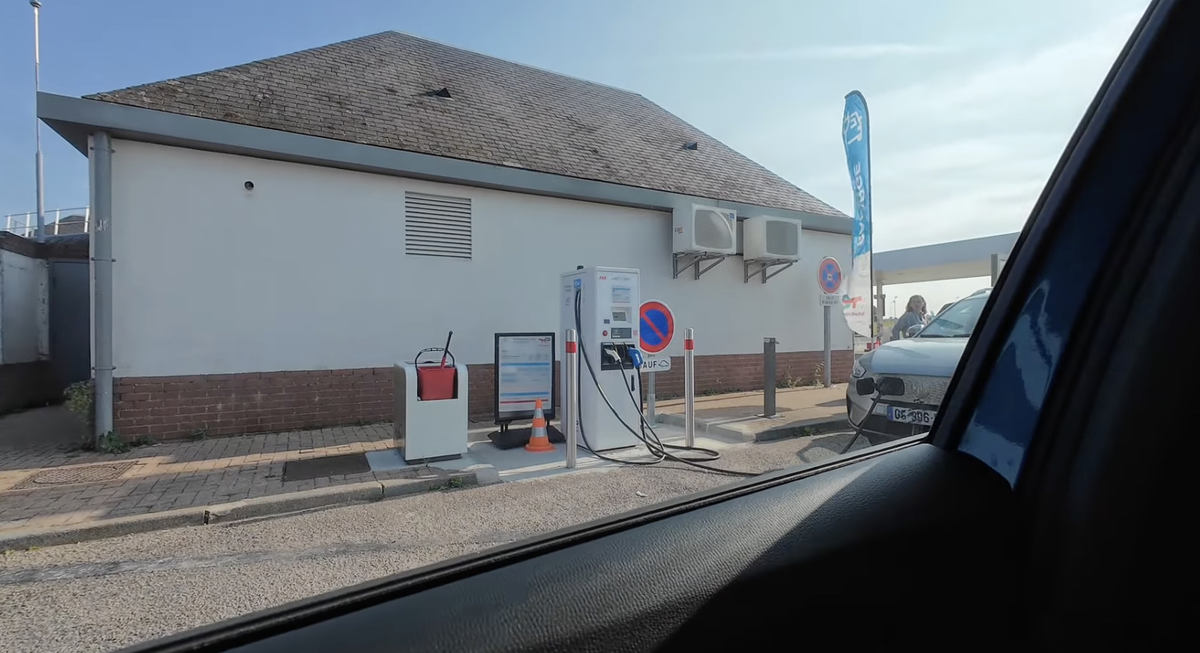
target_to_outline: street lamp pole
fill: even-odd
[[[36,152],[35,156],[36,194],[36,210],[37,214],[36,231],[36,242],[45,242],[45,221],[43,171],[43,160],[40,131],[40,118],[37,117],[35,108],[35,132]],[[40,37],[39,20],[41,4],[40,0],[28,0],[33,8],[34,28],[35,107],[37,95],[40,90]]]

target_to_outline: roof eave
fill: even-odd
[[[385,148],[93,100],[41,92],[37,100],[38,117],[82,153],[87,154],[87,137],[97,131],[106,131],[115,138],[270,159],[561,198],[667,211],[696,202],[735,210],[741,215],[767,214],[801,219],[804,229],[850,235],[852,222],[847,216],[831,216],[669,192]]]

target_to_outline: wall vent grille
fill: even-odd
[[[466,259],[472,259],[472,208],[471,199],[412,192],[405,192],[405,250],[408,255],[429,256]]]

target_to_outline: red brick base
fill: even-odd
[[[157,439],[180,439],[201,432],[208,436],[217,436],[293,430],[386,421],[392,418],[392,371],[391,367],[338,370],[321,370],[165,377],[118,378],[115,383],[114,428],[123,436],[151,436]],[[762,389],[761,354],[699,356],[696,363],[696,385],[698,394]],[[493,417],[494,370],[491,364],[469,365],[469,411],[473,419],[489,420]],[[819,380],[822,352],[781,352],[777,359],[777,382],[805,384]],[[656,375],[656,395],[662,398],[681,396],[683,388],[682,359],[676,357],[671,371]],[[836,383],[848,380],[853,359],[851,351],[833,351],[832,377]]]

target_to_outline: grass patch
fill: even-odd
[[[429,492],[442,492],[455,490],[465,488],[466,484],[463,478],[457,477],[447,479],[446,482],[430,488]]]

